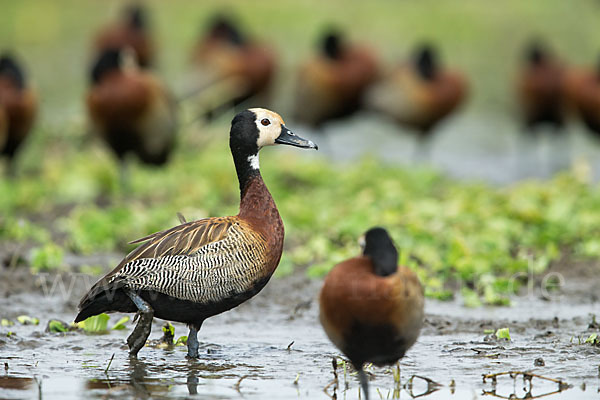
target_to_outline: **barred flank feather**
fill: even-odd
[[[158,292],[182,300],[186,300],[201,304],[218,303],[233,295],[250,291],[255,282],[264,278],[267,262],[267,252],[266,239],[251,228],[249,224],[237,217],[225,217],[200,220],[183,224],[168,230],[156,233],[134,242],[146,242],[133,251],[110,273],[96,284],[80,304],[81,311],[77,318],[89,314],[86,309],[101,297],[109,296],[119,288],[126,288],[138,291],[144,290]]]

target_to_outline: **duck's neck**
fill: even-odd
[[[273,225],[278,225],[280,218],[275,203],[262,178],[259,168],[258,154],[246,156],[234,157],[235,166],[240,186],[240,209],[239,216],[244,219],[262,224]]]

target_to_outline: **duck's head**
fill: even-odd
[[[435,48],[432,44],[428,43],[424,43],[418,47],[415,53],[415,63],[418,71],[422,78],[426,80],[433,80],[438,72],[439,66],[438,56],[437,52]]]
[[[92,67],[91,76],[91,80],[93,84],[99,83],[106,74],[113,71],[120,69],[122,64],[121,51],[116,48],[111,48],[105,50],[100,53]]]
[[[218,15],[213,18],[212,22],[209,27],[207,34],[208,37],[226,42],[236,46],[243,46],[247,41],[234,20],[226,15]]]
[[[14,57],[7,53],[0,56],[0,76],[8,79],[14,85],[19,89],[23,89],[25,85],[25,77],[23,72],[20,66],[16,61]]]
[[[388,233],[384,228],[379,227],[375,227],[368,230],[361,239],[361,247],[363,247],[363,255],[371,259],[374,269],[374,273],[379,276],[387,276],[396,272],[398,263],[398,253],[392,240]]]
[[[543,63],[548,59],[549,55],[549,51],[547,47],[541,40],[536,38],[536,39],[531,40],[525,50],[524,58],[528,64],[535,66],[539,65]]]
[[[137,70],[139,66],[136,54],[132,47],[127,47],[123,48],[110,48],[101,52],[97,58],[92,68],[91,75],[92,84],[97,84],[109,73],[114,71],[125,70],[129,71],[133,70]]]
[[[145,10],[140,4],[133,4],[125,9],[125,13],[124,17],[130,27],[137,30],[142,30],[146,29],[147,25],[147,20]]]
[[[332,29],[324,35],[322,39],[321,48],[322,54],[331,59],[336,60],[340,58],[342,54],[343,46],[343,40],[342,35],[338,30]]]
[[[318,149],[318,147],[314,142],[300,137],[296,135],[286,127],[284,122],[280,115],[272,111],[261,108],[254,108],[243,111],[236,115],[232,121],[230,136],[230,148],[233,155],[239,172],[239,168],[244,168],[243,163],[247,162],[249,168],[257,170],[259,166],[258,159],[258,152],[262,147],[281,144],[310,149]]]

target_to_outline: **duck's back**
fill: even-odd
[[[378,73],[376,57],[369,49],[359,46],[352,46],[343,52],[338,58],[334,59],[319,55],[309,60],[300,67],[298,75],[298,82],[296,90],[296,116],[300,119],[311,124],[317,125],[327,120],[346,116],[357,110],[362,102],[362,97],[367,88],[375,79]]]
[[[368,102],[371,107],[387,114],[401,123],[423,130],[429,130],[442,119],[450,113],[463,102],[467,92],[466,82],[459,72],[447,70],[440,70],[432,80],[424,80],[411,64],[404,64],[391,71],[386,78],[377,84],[369,94]]]

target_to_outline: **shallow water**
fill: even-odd
[[[273,281],[254,299],[236,309],[206,321],[200,333],[201,357],[198,361],[185,360],[186,347],[160,348],[149,345],[142,349],[137,360],[128,358],[125,341],[132,328],[130,321],[126,330],[112,331],[104,335],[89,335],[79,332],[55,334],[43,332],[48,320],[54,318],[71,321],[75,314],[76,302],[86,285],[77,282],[66,298],[59,293],[48,296],[38,289],[32,294],[17,291],[0,298],[1,317],[13,318],[22,313],[40,318],[40,325],[18,325],[0,328],[0,367],[7,366],[0,374],[0,398],[36,398],[41,391],[42,398],[187,398],[193,395],[214,399],[245,398],[311,399],[332,396],[335,384],[329,385],[327,395],[323,389],[333,381],[332,358],[340,355],[327,339],[318,323],[316,296],[321,283],[297,275]],[[438,399],[491,398],[494,387],[490,381],[483,383],[482,374],[514,370],[529,371],[548,377],[565,380],[572,387],[547,397],[554,399],[598,398],[600,348],[578,342],[578,335],[584,339],[599,329],[588,329],[592,313],[596,310],[595,295],[598,291],[598,280],[571,280],[551,300],[542,300],[538,294],[515,298],[513,307],[466,309],[458,302],[427,301],[427,318],[421,337],[401,363],[400,398],[421,397]],[[522,378],[498,377],[495,394],[505,398],[543,395],[557,391],[558,384],[534,378],[529,395]],[[371,399],[392,398],[396,387],[391,368],[368,368],[371,375]],[[339,366],[337,399],[358,399],[358,382],[352,372]],[[513,341],[485,340],[484,330],[509,327]],[[440,384],[429,394],[426,381],[414,377],[412,388],[407,384],[412,375],[423,376]],[[154,342],[162,336],[162,321],[156,320],[150,337]],[[185,326],[176,323],[176,337],[187,334]],[[534,368],[534,360],[542,357],[546,366]],[[110,327],[121,316],[111,316]],[[8,330],[16,334],[6,338]],[[109,370],[105,371],[113,354]]]
[[[375,156],[391,163],[406,165],[427,165],[456,178],[472,180],[481,180],[498,184],[505,184],[524,179],[545,179],[579,161],[585,160],[589,165],[592,173],[596,180],[600,177],[600,140],[577,123],[572,121],[559,135],[550,127],[539,128],[536,135],[522,131],[516,120],[507,116],[470,111],[465,111],[453,116],[441,124],[432,136],[429,154],[425,155],[418,152],[415,132],[399,126],[392,121],[367,113],[360,113],[350,118],[326,124],[319,132],[300,125],[294,129],[299,135],[310,138],[319,144],[319,153],[337,161],[351,161],[367,155]]]

